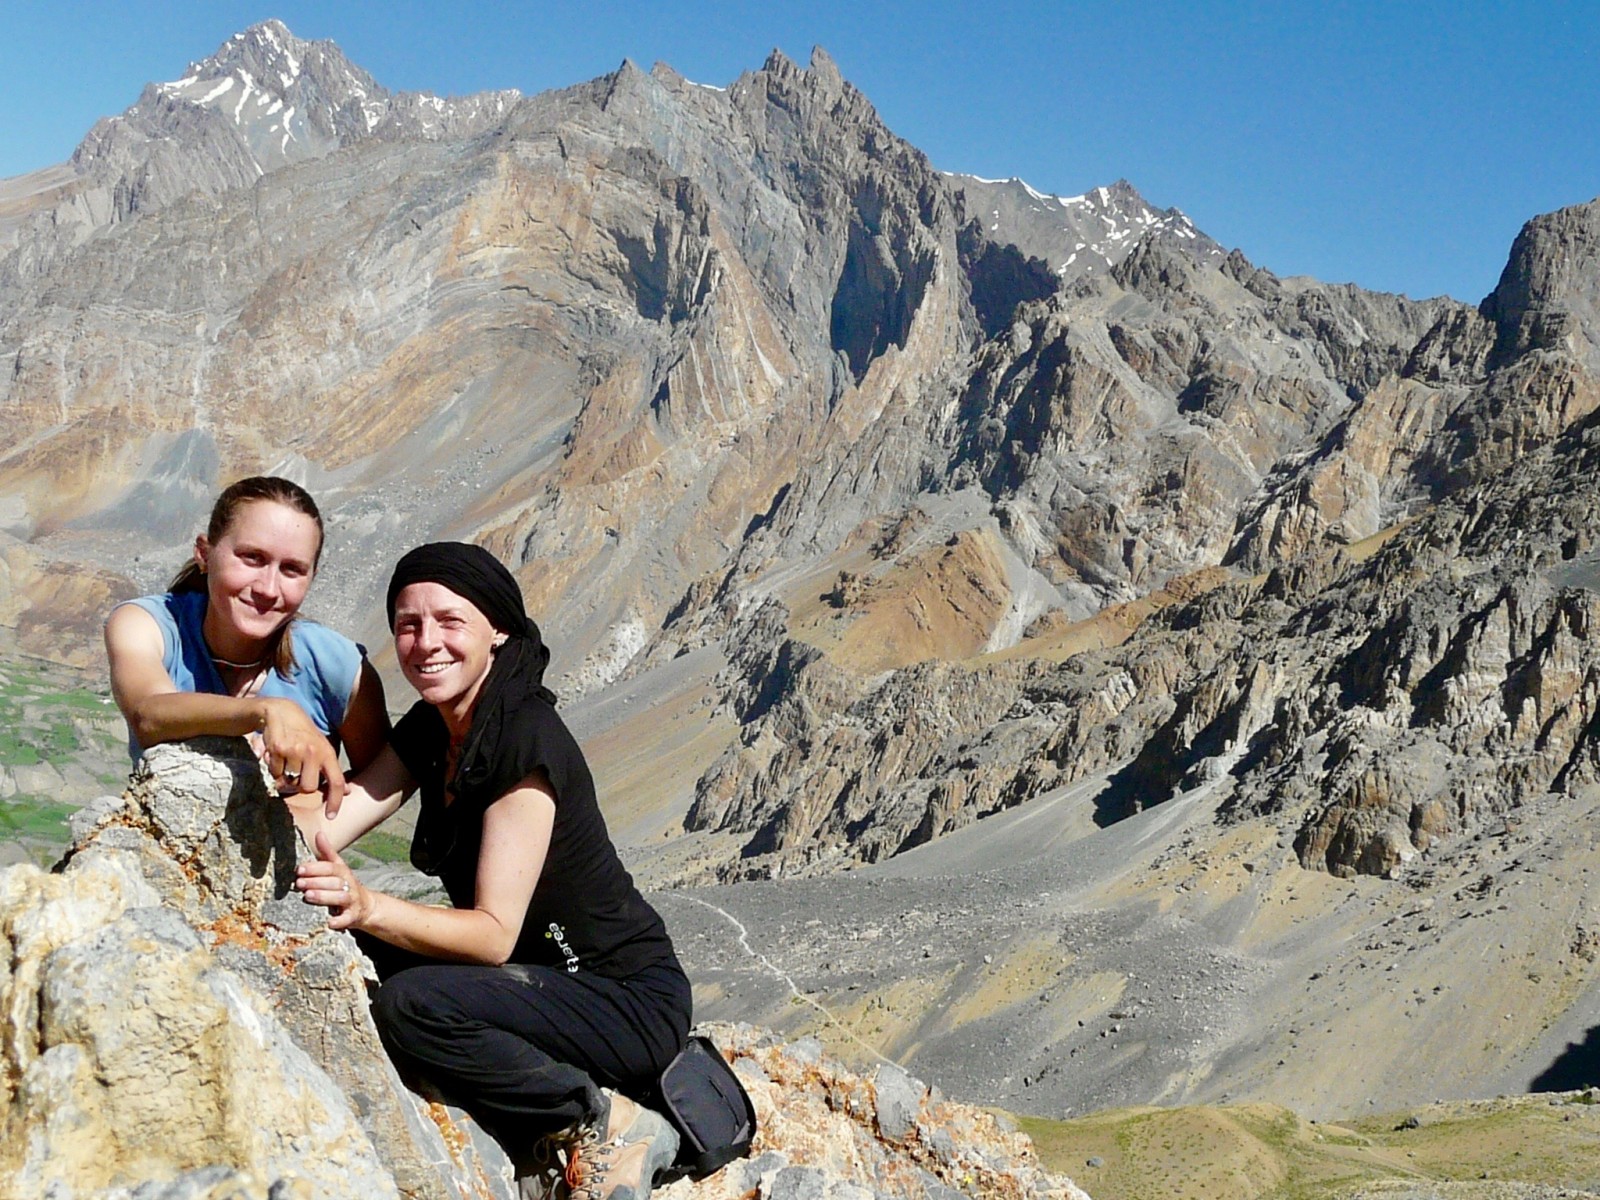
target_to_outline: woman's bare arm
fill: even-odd
[[[381,679],[368,660],[363,658],[356,682],[349,699],[339,731],[352,774],[358,773],[374,761],[387,744],[391,728]]]
[[[345,790],[345,780],[332,745],[298,704],[283,698],[254,696],[243,698],[178,690],[165,669],[163,634],[152,616],[136,605],[124,604],[114,610],[105,625],[105,637],[113,696],[141,747],[204,735],[243,736],[259,732],[267,752],[268,766],[281,785],[306,794],[318,792],[336,810]]]
[[[290,797],[288,803],[296,824],[308,842],[314,845],[319,834],[326,836],[330,849],[337,854],[392,815],[416,788],[415,782],[392,747],[386,744],[364,769],[349,778],[343,802],[331,817],[325,805],[315,803],[315,797]]]
[[[316,841],[318,860],[301,863],[296,884],[308,901],[329,907],[331,928],[358,928],[398,947],[440,959],[487,964],[504,964],[514,949],[549,846],[555,815],[554,793],[542,772],[537,772],[491,804],[484,814],[474,907],[461,909],[417,904],[364,887],[341,858],[333,838],[324,831]]]

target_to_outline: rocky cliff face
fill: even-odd
[[[1100,818],[1107,823],[1217,778],[1237,785],[1229,819],[1264,818],[1293,827],[1303,866],[1340,872],[1392,873],[1438,840],[1481,829],[1533,794],[1576,791],[1591,779],[1594,659],[1587,635],[1595,593],[1587,563],[1596,382],[1592,358],[1594,273],[1581,267],[1600,204],[1531,223],[1482,313],[1445,310],[1409,352],[1377,355],[1327,326],[1326,362],[1355,400],[1324,400],[1340,418],[1324,426],[1315,450],[1276,467],[1250,501],[1231,496],[1222,509],[1242,512],[1224,564],[1262,573],[1191,580],[1200,595],[1162,609],[1113,650],[1040,634],[1032,656],[915,668],[843,688],[842,704],[814,703],[813,688],[841,689],[822,663],[799,666],[752,729],[701,780],[691,826],[737,830],[749,838],[723,877],[882,857],[1059,785],[1109,772]],[[1166,503],[1169,520],[1193,522],[1200,488],[1179,487]],[[1254,272],[1250,286],[1281,304],[1282,288]],[[1544,271],[1539,301],[1529,308],[1525,280]],[[1555,280],[1551,263],[1576,263],[1577,270]],[[1071,389],[1050,394],[1067,416]],[[1060,455],[1031,474],[1060,471]],[[1275,403],[1275,423],[1294,411]]]
[[[1392,870],[1402,826],[1410,849],[1470,829],[1524,786],[1568,786],[1564,767],[1501,778],[1489,745],[1555,756],[1581,741],[1582,687],[1538,683],[1542,706],[1580,704],[1566,723],[1499,712],[1494,742],[1437,691],[1451,679],[1528,678],[1527,648],[1561,644],[1540,675],[1586,670],[1575,595],[1525,596],[1474,651],[1431,660],[1434,644],[1459,645],[1485,604],[1460,562],[1395,568],[1424,535],[1457,546],[1495,488],[1539,495],[1533,460],[1560,474],[1596,401],[1595,205],[1530,222],[1496,291],[1478,308],[1272,276],[1120,184],[1066,200],[935,170],[818,51],[805,69],[778,54],[722,91],[635,65],[560,92],[442,100],[388,93],[338,53],[268,22],[98,126],[64,169],[0,185],[0,404],[16,437],[0,457],[0,612],[23,647],[88,660],[97,619],[113,595],[156,585],[178,560],[220,478],[263,469],[293,472],[324,499],[333,533],[312,609],[377,644],[376,595],[396,554],[430,536],[476,537],[511,561],[555,647],[565,695],[687,696],[740,726],[735,740],[676,734],[670,721],[606,726],[626,756],[663,759],[636,803],[723,840],[694,870],[740,875],[883,858],[1068,781],[1126,768],[1102,817],[1158,804],[1199,770],[1239,780],[1237,812],[1306,827],[1304,862],[1337,871]],[[1329,763],[1266,746],[1363,695],[1325,670],[1352,650],[1354,613],[1413,626],[1367,649],[1359,677],[1404,677],[1407,711],[1361,702],[1408,732],[1444,721],[1452,766],[1411,815],[1414,788],[1322,780]],[[1507,548],[1482,543],[1481,568],[1498,570]]]
[[[428,532],[475,531],[522,562],[536,602],[567,629],[583,683],[602,682],[651,638],[697,580],[733,571],[748,592],[766,575],[835,552],[869,523],[898,519],[920,493],[984,480],[1001,498],[1032,483],[1032,466],[984,442],[999,374],[1057,389],[1066,312],[1032,318],[1040,348],[1026,356],[1012,310],[1052,294],[1050,272],[1019,255],[1020,220],[974,231],[966,214],[973,201],[888,130],[823,54],[805,71],[779,56],[723,93],[629,65],[592,84],[514,103],[506,96],[402,104],[327,46],[300,42],[273,23],[253,29],[92,133],[73,162],[81,188],[132,197],[71,228],[52,192],[0,267],[7,312],[0,348],[12,368],[1,399],[21,436],[0,466],[10,533],[62,562],[94,561],[143,576],[130,556],[171,553],[217,475],[271,466],[307,471],[374,560]],[[1076,587],[1078,547],[1107,518],[1078,512],[1038,578],[1029,569],[1058,514],[1005,565],[1030,596],[1021,609],[1085,608],[1161,569],[1117,567]],[[1126,187],[1113,189],[1117,259],[1144,244],[1185,244]],[[1120,394],[1099,419],[1076,403],[1071,423],[1104,426],[1083,448],[1158,423]],[[356,612],[382,567],[350,568],[327,594],[335,614]],[[1050,459],[1049,412],[992,415]],[[1097,342],[1083,387],[1104,370],[1139,385]],[[1026,621],[1010,611],[991,633],[1013,641]],[[1006,335],[976,366],[970,357],[993,329]]]
[[[510,1197],[516,1194],[507,1157],[465,1114],[408,1092],[387,1062],[367,1012],[364,981],[371,969],[348,935],[327,930],[321,910],[304,905],[291,887],[294,864],[306,849],[243,742],[219,740],[154,749],[125,797],[105,799],[76,818],[76,842],[57,874],[19,865],[0,875],[0,932],[6,952],[3,975],[5,1087],[0,1094],[0,1195],[104,1197]],[[683,1181],[662,1194],[679,1197],[815,1195],[905,1197],[1082,1197],[1070,1182],[1042,1171],[1026,1139],[976,1110],[949,1102],[897,1069],[860,1079],[822,1055],[816,1044],[788,1046],[748,1028],[714,1030],[752,1092],[762,1126],[756,1154],[696,1186]]]

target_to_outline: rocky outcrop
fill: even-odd
[[[1042,1170],[1028,1138],[995,1113],[952,1102],[893,1064],[880,1065],[868,1076],[857,1075],[824,1053],[819,1043],[809,1038],[786,1044],[747,1026],[718,1025],[711,1030],[753,1099],[761,1129],[750,1158],[733,1164],[701,1184],[676,1183],[656,1193],[666,1200],[741,1200],[745,1197],[815,1196],[827,1200],[852,1200],[865,1194],[882,1197],[925,1197],[929,1200],[1019,1200],[1030,1197],[1089,1200],[1069,1179]]]
[[[1361,394],[1401,366],[1417,340],[1449,306],[1277,279],[1234,256],[1208,267],[1157,239],[1142,244],[1103,280],[1019,310],[1009,337],[994,339],[979,352],[961,407],[948,486],[979,485],[1004,508],[1018,552],[1063,595],[1074,618],[1151,591],[1175,576],[1225,560],[1261,567],[1331,540],[1355,541],[1379,530],[1406,489],[1388,462],[1336,461],[1348,479],[1333,487],[1314,479],[1311,460]],[[1294,516],[1285,515],[1279,494],[1290,487],[1298,498]]]
[[[0,875],[0,930],[7,965],[0,981],[5,1088],[0,1094],[0,1196],[161,1197],[512,1197],[515,1193],[507,1156],[462,1112],[409,1092],[387,1061],[368,1014],[365,987],[372,970],[348,935],[328,930],[322,910],[303,904],[290,885],[303,842],[242,741],[208,739],[153,748],[123,798],[107,797],[75,819],[75,845],[58,873],[20,865]],[[951,1192],[999,1198],[1083,1195],[1042,1170],[1027,1140],[982,1112],[948,1102],[897,1070],[862,1081],[806,1046],[786,1046],[749,1028],[714,1030],[754,1094],[762,1124],[755,1155],[699,1185],[677,1184],[674,1196],[782,1196],[798,1185],[828,1196],[942,1197]]]
[[[822,872],[850,863],[879,861],[1049,791],[1114,768],[1136,756],[1172,712],[1182,683],[1235,654],[1244,638],[1238,620],[1195,620],[1197,607],[1218,616],[1246,604],[1254,589],[1207,580],[1203,596],[1155,618],[1156,605],[1140,605],[1123,628],[1110,621],[1086,622],[1040,638],[1041,656],[1003,655],[988,663],[928,662],[865,680],[842,672],[827,660],[813,659],[788,672],[761,677],[770,700],[739,738],[700,778],[686,827],[737,833],[742,838],[738,860],[708,865],[704,873],[723,880]],[[1120,645],[1136,626],[1137,640]],[[1114,801],[1103,805],[1110,820]]]
[[[256,759],[241,742],[209,739],[196,747],[157,746],[123,798],[107,798],[76,818],[76,843],[59,874],[14,866],[3,877],[7,971],[4,977],[6,1079],[0,1195],[122,1196],[137,1185],[170,1187],[172,1195],[270,1195],[436,1197],[511,1196],[509,1165],[500,1149],[467,1119],[409,1093],[388,1063],[366,1011],[366,958],[290,888],[302,845],[283,805],[270,795]]]

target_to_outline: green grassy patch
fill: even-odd
[[[64,846],[68,835],[67,819],[82,806],[29,795],[17,795],[0,802],[0,837],[11,840],[48,841]]]
[[[409,862],[410,838],[378,829],[369,832],[352,844],[351,849],[358,851],[367,858],[388,864],[403,864]]]
[[[70,834],[64,818],[105,790],[119,791],[126,779],[126,758],[120,718],[105,686],[91,676],[36,659],[11,658],[0,661],[0,767],[20,772],[47,764],[55,767],[63,779],[59,787],[42,782],[31,782],[25,774],[10,785],[33,789],[31,793],[0,800],[0,841],[19,846],[29,858],[39,862],[54,862],[65,848]]]
[[[1271,1105],[1112,1110],[1069,1121],[1018,1118],[1048,1166],[1074,1179],[1097,1200],[1145,1200],[1150,1197],[1216,1200],[1334,1200],[1384,1180],[1416,1182],[1495,1181],[1593,1188],[1600,1177],[1600,1110],[1577,1102],[1553,1104],[1544,1096],[1472,1104],[1432,1105],[1416,1111],[1417,1127],[1403,1128],[1407,1113],[1368,1118],[1337,1124],[1316,1124]]]
[[[28,738],[21,734],[6,730],[0,732],[0,764],[11,766],[37,766],[43,759],[35,738]],[[5,719],[0,713],[0,720]]]

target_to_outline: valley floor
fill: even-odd
[[[1069,1173],[1098,1200],[1143,1200],[1147,1197],[1205,1200],[1569,1200],[1600,1194],[1600,1092],[1580,1092],[1428,1106],[1340,1123],[1318,1124],[1271,1105],[1111,1110],[1073,1121],[1023,1119],[1022,1125],[1051,1169]]]
[[[658,893],[697,988],[697,1010],[707,1017],[767,1024],[788,1035],[813,1034],[847,1060],[892,1059],[962,1097],[1053,1119],[1129,1105],[1276,1104],[1321,1121],[1424,1104],[1600,1084],[1600,995],[1589,882],[1597,867],[1600,796],[1539,798],[1489,836],[1440,851],[1399,880],[1339,879],[1299,867],[1284,835],[1262,837],[1260,824],[1218,826],[1215,794],[1204,788],[1104,830],[1093,825],[1093,782],[1033,801],[882,864],[830,876]]]

